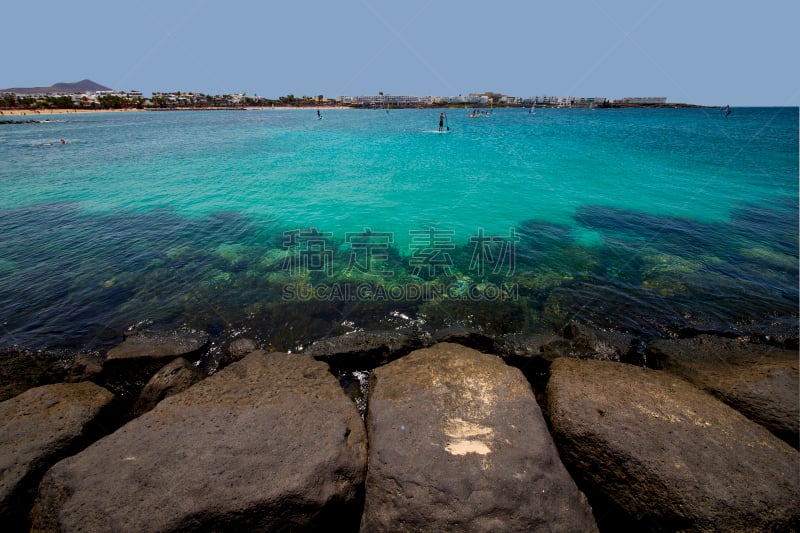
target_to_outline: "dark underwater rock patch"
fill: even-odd
[[[63,354],[46,351],[38,351],[12,348],[10,349],[0,349],[0,401],[6,400],[24,392],[30,388],[48,384],[62,382],[67,374],[68,361]]]
[[[104,377],[109,388],[116,393],[125,397],[135,396],[139,393],[146,382],[163,366],[179,356],[191,360],[199,359],[209,344],[209,335],[203,332],[185,331],[148,331],[136,332],[127,336],[121,344],[109,350],[104,363]]]
[[[318,360],[327,362],[336,369],[359,370],[374,368],[405,355],[422,346],[424,341],[411,330],[388,330],[386,331],[357,331],[328,339],[319,340],[307,347],[302,353],[309,355]]]

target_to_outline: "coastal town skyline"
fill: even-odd
[[[99,80],[118,90],[136,90],[147,93],[182,90],[214,94],[244,93],[271,98],[286,94],[334,97],[345,95],[456,95],[489,90],[525,98],[540,95],[611,98],[663,96],[669,101],[701,105],[768,106],[799,105],[800,76],[789,66],[800,41],[794,30],[800,7],[795,1],[774,0],[757,9],[745,2],[648,2],[575,0],[555,5],[504,0],[494,3],[409,1],[400,7],[366,0],[348,0],[331,4],[312,1],[300,14],[294,7],[237,0],[220,9],[204,1],[183,0],[167,4],[145,1],[135,6],[113,6],[93,0],[67,4],[44,0],[37,9],[35,39],[28,24],[9,25],[0,37],[0,45],[25,53],[9,54],[0,77],[0,87],[36,86],[84,77]],[[22,3],[6,7],[7,20],[23,20],[28,16]]]
[[[342,95],[334,97],[289,94],[276,97],[235,93],[220,95],[212,95],[191,91],[162,91],[145,94],[137,90],[128,91],[116,90],[87,79],[79,82],[66,83],[62,82],[43,87],[24,87],[0,88],[0,108],[42,109],[119,108],[147,108],[186,107],[190,108],[266,106],[327,106],[399,108],[468,106],[477,107],[497,105],[501,107],[539,106],[546,107],[619,107],[642,106],[693,106],[687,103],[667,102],[667,97],[628,97],[620,99],[601,97],[540,95],[524,97],[493,92],[473,93],[454,95],[394,95],[381,92],[375,95]]]

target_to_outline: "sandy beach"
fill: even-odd
[[[127,109],[55,109],[41,110],[19,109],[0,109],[0,116],[23,116],[28,115],[32,116],[41,115],[68,114],[104,113],[113,112],[130,112],[141,111],[143,110],[132,108]]]
[[[256,111],[279,110],[310,110],[351,109],[350,107],[344,106],[282,106],[268,107],[250,106],[248,107],[224,107],[194,108],[186,107],[164,108],[153,108],[139,109],[135,108],[115,109],[55,109],[41,110],[19,109],[0,109],[0,116],[34,116],[64,114],[110,113],[152,111],[199,111],[222,110],[247,110]]]

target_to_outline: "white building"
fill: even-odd
[[[576,99],[573,103],[573,105],[582,106],[587,106],[585,107],[593,106],[604,105],[608,102],[606,98],[598,97],[581,97]]]
[[[644,105],[649,104],[665,104],[667,99],[666,97],[629,97],[627,98],[623,98],[622,101],[623,103]]]
[[[532,104],[550,106],[554,106],[559,104],[559,98],[555,96],[533,96],[526,99],[521,103],[526,104]]]
[[[357,96],[340,96],[337,100],[343,104],[380,107],[390,106],[403,107],[415,106],[425,102],[421,97],[400,95],[400,96],[391,95],[378,94],[379,95]]]

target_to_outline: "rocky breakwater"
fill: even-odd
[[[202,332],[133,333],[105,359],[85,355],[74,358],[49,357],[27,366],[34,354],[20,351],[0,358],[0,376],[19,377],[5,389],[10,398],[0,404],[2,531],[29,531],[28,515],[35,531],[270,531],[274,530],[401,531],[488,531],[749,530],[793,531],[800,520],[800,453],[780,439],[770,420],[791,421],[798,397],[795,342],[769,346],[749,340],[707,336],[649,342],[628,335],[572,324],[552,334],[494,337],[463,327],[430,333],[409,331],[360,332],[315,343],[299,354],[265,353],[253,341],[238,339],[224,350],[225,360],[213,360],[221,351]],[[710,379],[705,373],[714,360],[722,362]],[[754,386],[729,386],[737,375]],[[715,357],[692,356],[713,346]],[[357,404],[346,394],[358,388]],[[357,375],[359,388],[346,381]]]

